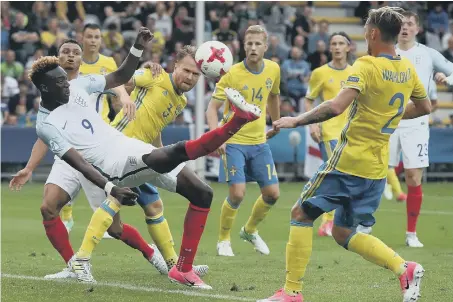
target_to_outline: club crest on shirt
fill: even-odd
[[[130,156],[129,155],[128,160],[131,166],[136,166],[137,164],[137,158],[134,156]]]
[[[420,64],[421,60],[421,56],[416,56],[415,59],[415,64],[418,64],[416,65]]]
[[[79,95],[76,95],[74,99],[74,102],[79,105],[83,107],[88,107],[88,105],[86,101]]]
[[[107,69],[105,67],[101,67],[100,69],[100,73],[103,75],[105,75],[107,73]]]
[[[51,151],[54,153],[58,153],[61,149],[61,148],[55,141],[51,140],[50,141],[49,143]]]
[[[272,81],[269,77],[266,81],[266,87],[269,91],[272,87]]]

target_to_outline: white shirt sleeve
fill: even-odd
[[[437,92],[437,87],[435,81],[431,79],[428,92],[429,98],[431,100],[436,100],[438,99]]]
[[[101,93],[104,91],[106,83],[105,76],[101,75],[91,74],[87,74],[89,75],[84,75],[79,77],[77,80],[84,88],[85,90],[88,94],[89,95],[93,93]]]
[[[432,59],[435,72],[440,72],[444,73],[447,77],[453,74],[453,63],[444,57],[441,53],[434,49],[427,47],[428,50]]]
[[[47,145],[52,152],[60,158],[72,147],[69,143],[61,134],[55,126],[49,123],[44,121],[40,125],[36,127],[38,137]]]

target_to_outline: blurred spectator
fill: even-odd
[[[17,126],[24,127],[25,127],[27,123],[26,120],[26,115],[27,111],[26,110],[26,106],[22,104],[20,104],[16,106],[16,109],[15,114],[17,121]]]
[[[112,23],[107,26],[107,31],[103,33],[102,34],[103,41],[105,46],[109,52],[110,56],[113,52],[115,52],[119,50],[123,47],[124,43],[124,39],[121,33],[119,32],[118,27],[115,23]]]
[[[265,53],[264,56],[266,59],[270,59],[272,57],[278,57],[279,61],[283,61],[288,58],[288,50],[282,46],[282,44],[279,39],[279,37],[275,35],[271,35],[269,38],[269,44],[268,49]]]
[[[32,8],[32,12],[31,16],[29,16],[30,21],[36,28],[40,29],[45,27],[48,22],[50,15],[50,11],[51,3],[46,2],[42,1],[37,1],[33,4]]]
[[[178,7],[176,15],[174,19],[174,27],[177,28],[181,28],[183,25],[183,21],[187,19],[189,19],[188,12],[187,8],[185,6],[182,6]]]
[[[302,59],[302,50],[296,47],[293,47],[290,54],[291,58],[284,61],[281,67],[283,73],[282,78],[286,84],[288,95],[292,97],[297,100],[304,96],[305,96],[310,73],[310,68],[308,63]]]
[[[18,81],[15,79],[11,77],[7,76],[4,75],[4,71],[2,67],[1,74],[1,102],[6,104],[10,101],[15,98],[18,98],[20,90],[19,89]]]
[[[163,34],[167,41],[170,40],[172,33],[173,29],[172,28],[173,24],[171,18],[167,13],[165,4],[162,2],[157,2],[156,7],[156,12],[150,15],[156,21],[155,26],[155,28]]]
[[[18,123],[17,116],[13,114],[8,114],[6,117],[4,124],[4,125],[11,126],[17,126]]]
[[[450,120],[449,127],[453,127],[453,114],[450,114],[449,118]]]
[[[146,27],[152,32],[153,32],[154,36],[153,40],[151,41],[152,45],[152,52],[161,54],[164,50],[165,44],[165,38],[163,34],[159,30],[155,28],[155,19],[148,15]]]
[[[311,67],[311,71],[327,63],[328,61],[329,56],[329,52],[327,50],[326,43],[322,40],[318,40],[317,43],[316,47],[316,51],[308,56],[308,63],[309,61]]]
[[[184,46],[185,45],[190,45],[195,38],[194,27],[194,26],[193,22],[189,19],[185,19],[182,23],[184,25],[180,28],[176,28],[173,33],[172,38],[173,41],[182,42]]]
[[[350,51],[348,57],[348,64],[352,66],[357,59],[357,45],[355,41],[351,41],[350,47]]]
[[[209,11],[209,21],[211,25],[211,31],[213,31],[219,28],[219,18],[217,14],[217,11],[213,9]]]
[[[67,24],[71,24],[74,20],[78,18],[82,20],[83,22],[85,19],[85,11],[84,6],[82,1],[57,1],[56,3],[55,1],[56,14],[59,20]]]
[[[293,105],[290,99],[284,98],[281,101],[280,109],[280,113],[281,117],[289,117],[296,116]]]
[[[41,35],[41,42],[45,47],[49,48],[53,46],[57,46],[56,44],[57,38],[60,40],[65,39],[67,38],[65,34],[59,30],[58,21],[56,18],[51,18],[47,23],[47,30],[42,32]]]
[[[311,21],[312,9],[311,7],[307,5],[308,6],[304,6],[302,15],[301,13],[300,15],[300,10],[296,15],[296,20],[294,21],[291,36],[291,41],[293,41],[296,36],[299,35],[303,36],[305,40],[306,39],[311,31]],[[307,48],[306,42],[304,45],[304,49],[306,52]]]
[[[213,31],[212,35],[213,35],[212,39],[218,41],[222,42],[226,44],[232,44],[237,43],[238,40],[237,33],[231,30],[230,27],[230,22],[229,18],[225,17],[223,17],[220,22],[220,24],[219,29]]]
[[[432,30],[434,33],[442,35],[448,31],[448,22],[449,24],[448,15],[443,8],[442,4],[437,4],[434,8],[428,15],[428,29]]]
[[[305,39],[302,35],[298,35],[294,38],[293,42],[293,46],[299,48],[303,53],[303,59],[306,59],[307,57],[304,50],[306,48],[305,45]]]
[[[451,36],[452,38],[453,34],[453,20],[450,21],[449,31],[443,35],[442,40],[442,49],[445,50],[448,48],[448,42]]]
[[[318,32],[310,33],[308,37],[308,54],[312,54],[313,53],[317,50],[318,46],[317,42],[321,40],[325,42],[325,45],[328,45],[330,36],[328,32],[329,30],[329,22],[326,20],[320,20],[319,25]]]
[[[5,60],[1,65],[1,72],[6,76],[8,76],[16,79],[17,80],[23,75],[24,69],[22,63],[16,61],[16,55],[14,51],[9,49],[6,53]]]
[[[448,47],[443,53],[444,57],[451,62],[453,62],[453,36],[450,36],[449,40],[448,41]]]
[[[17,58],[20,62],[25,63],[29,55],[33,54],[38,42],[40,41],[40,35],[39,30],[35,28],[27,21],[26,16],[22,12],[18,12],[15,17],[15,23],[11,26],[10,35],[10,39],[9,44],[11,49],[12,49],[16,52]]]

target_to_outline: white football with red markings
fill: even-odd
[[[198,66],[201,71],[207,78],[211,79],[215,79],[220,77],[229,71],[233,63],[233,57],[231,52],[228,46],[221,42],[217,41],[209,41],[202,44],[197,50],[195,56],[195,60]]]

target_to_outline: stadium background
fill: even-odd
[[[285,244],[288,237],[288,214],[305,182],[281,182],[281,199],[260,227],[260,233],[269,245],[272,254],[261,258],[236,236],[232,238],[236,257],[227,260],[215,256],[220,205],[227,192],[227,186],[212,182],[215,198],[196,261],[210,266],[211,272],[204,280],[214,287],[214,291],[207,293],[188,291],[170,284],[167,278],[158,275],[137,253],[113,240],[104,240],[96,250],[93,260],[95,278],[102,284],[94,287],[84,285],[44,282],[41,276],[59,271],[63,263],[46,238],[39,209],[43,187],[42,183],[54,158],[49,154],[33,176],[33,183],[25,186],[20,193],[9,191],[6,181],[2,184],[1,245],[1,296],[4,301],[78,301],[82,300],[99,301],[171,301],[249,301],[267,296],[282,284],[285,264]],[[67,37],[80,40],[84,24],[94,22],[102,27],[105,38],[101,52],[114,58],[119,66],[135,37],[135,29],[140,25],[150,26],[160,39],[150,45],[142,61],[158,62],[168,71],[172,70],[175,50],[185,43],[196,43],[196,2],[13,2],[1,1],[1,95],[2,99],[1,130],[2,180],[6,180],[25,165],[36,137],[34,127],[39,99],[37,91],[24,75],[35,59],[43,55],[55,55],[57,46]],[[231,47],[236,62],[243,59],[242,41],[245,28],[252,24],[264,24],[270,35],[271,46],[265,57],[280,61],[282,69],[282,115],[294,115],[303,110],[302,98],[311,70],[330,59],[325,44],[330,33],[344,29],[353,39],[351,63],[366,52],[363,34],[363,17],[369,8],[384,5],[397,5],[417,11],[421,17],[423,28],[417,40],[442,52],[449,60],[453,60],[453,5],[443,1],[440,11],[436,12],[436,2],[283,2],[209,2],[205,2],[204,40],[219,39]],[[424,185],[424,201],[418,234],[425,245],[424,249],[411,249],[404,246],[404,229],[406,221],[405,204],[383,200],[376,216],[375,234],[407,258],[421,262],[427,270],[423,291],[423,301],[438,302],[450,301],[453,294],[453,284],[451,280],[453,243],[453,220],[451,184],[443,181],[453,179],[453,87],[437,86],[439,108],[431,116],[429,183]],[[397,301],[399,294],[398,281],[385,270],[381,270],[338,247],[330,238],[315,238],[312,262],[308,269],[305,293],[310,301],[367,302]],[[282,180],[300,180],[319,164],[316,147],[301,127],[301,142],[294,148],[290,145],[287,131],[269,141]],[[165,144],[195,136],[195,124],[201,121],[199,112],[204,112],[215,83],[206,80],[204,97],[197,97],[196,89],[188,93],[189,105],[175,123],[164,130],[163,139]],[[178,251],[182,230],[183,217],[187,204],[180,196],[166,192],[160,192],[165,204],[166,217],[170,224]],[[75,226],[71,233],[72,246],[77,249],[92,213],[83,194],[79,194],[74,210]],[[239,212],[232,234],[236,234],[247,218],[259,189],[256,185],[248,185],[248,195]],[[144,237],[149,238],[140,208],[134,207],[122,211],[122,220],[135,225]],[[218,158],[208,157],[201,173],[214,178],[218,170]],[[303,81],[288,83],[285,71],[300,69]],[[290,60],[292,46],[303,50],[301,60]],[[14,38],[15,33],[26,34],[27,39],[19,44]],[[196,103],[204,105],[196,111]],[[225,30],[217,31],[221,25]]]

